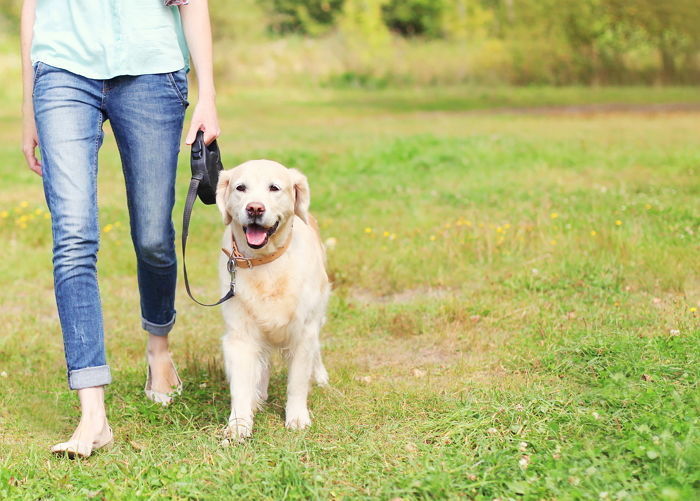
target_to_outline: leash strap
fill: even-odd
[[[183,270],[186,290],[190,298],[198,304],[206,307],[216,306],[226,301],[235,295],[235,274],[236,264],[234,259],[230,256],[227,265],[227,269],[231,275],[230,287],[228,292],[220,299],[216,303],[208,304],[199,301],[192,295],[189,284],[185,258],[186,252],[186,247],[192,210],[197,197],[197,191],[203,174],[199,173],[192,176],[186,199],[184,213],[183,212],[182,249]]]

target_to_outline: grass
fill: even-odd
[[[220,358],[221,319],[217,311],[196,306],[179,290],[172,350],[186,384],[183,398],[166,411],[144,399],[144,338],[140,331],[133,255],[116,148],[110,133],[102,150],[99,181],[102,236],[100,271],[109,359],[115,378],[106,397],[117,444],[87,461],[68,461],[47,455],[47,446],[69,435],[77,415],[75,396],[66,388],[61,340],[52,291],[49,229],[39,179],[25,169],[17,147],[19,124],[12,88],[5,88],[0,120],[0,238],[3,243],[0,296],[0,497],[11,499],[332,499],[336,498],[615,499],[696,499],[700,493],[700,331],[699,324],[700,147],[697,142],[697,113],[560,115],[463,113],[475,107],[603,102],[696,102],[697,89],[600,89],[584,95],[577,89],[483,90],[483,100],[464,87],[393,91],[244,89],[220,99],[224,136],[220,139],[227,168],[252,157],[269,157],[303,170],[311,180],[313,208],[325,237],[335,242],[328,259],[335,290],[322,340],[333,387],[313,390],[309,403],[316,421],[309,431],[294,434],[283,428],[285,370],[277,363],[268,406],[258,415],[253,440],[228,449],[218,445],[228,412],[228,395]],[[197,206],[188,256],[198,296],[214,298],[220,219],[214,208]],[[182,156],[175,218],[178,225],[188,178],[186,156]]]

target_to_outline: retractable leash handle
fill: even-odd
[[[229,291],[215,303],[207,304],[199,301],[191,294],[186,265],[186,245],[193,206],[198,196],[203,203],[210,205],[216,203],[216,188],[218,181],[218,174],[223,168],[220,157],[220,152],[216,140],[207,146],[203,138],[203,131],[199,131],[192,146],[191,155],[191,165],[192,175],[185,203],[182,227],[182,250],[183,270],[186,290],[190,298],[198,304],[204,306],[216,306],[235,296],[235,261],[230,257],[226,267],[231,275]]]

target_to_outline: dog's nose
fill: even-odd
[[[256,217],[261,216],[265,213],[265,208],[263,204],[258,202],[251,202],[246,206],[246,210],[249,216],[249,217]]]

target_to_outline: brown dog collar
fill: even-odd
[[[277,249],[274,253],[256,258],[246,258],[239,250],[232,231],[231,234],[232,246],[232,250],[230,251],[225,248],[222,248],[222,252],[239,267],[252,269],[254,267],[269,263],[277,259],[289,248],[293,234],[291,230],[285,243]]]

